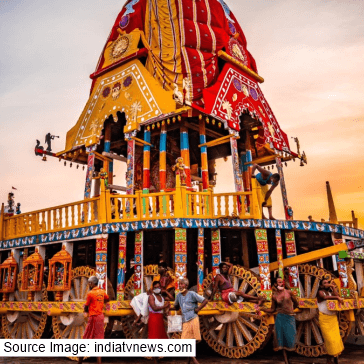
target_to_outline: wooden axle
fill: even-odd
[[[292,257],[291,258],[283,259],[283,263],[284,267],[288,267],[314,261],[318,259],[327,257],[332,256],[337,254],[341,251],[347,249],[346,243],[342,243],[337,245],[329,247],[303,254]],[[278,270],[278,262],[270,263],[270,271]]]

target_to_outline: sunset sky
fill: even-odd
[[[292,150],[297,151],[292,137],[298,137],[302,148],[308,156],[308,165],[302,168],[298,162],[290,162],[285,172],[289,203],[293,207],[295,219],[306,219],[311,214],[315,220],[328,219],[325,181],[330,181],[339,220],[349,220],[353,209],[359,219],[360,228],[364,228],[364,115],[364,1],[274,0],[226,0],[245,33],[249,50],[256,59],[259,73],[266,81],[260,86],[281,127],[289,136]],[[64,166],[55,159],[49,158],[46,164],[33,154],[36,138],[43,143],[46,132],[61,136],[53,144],[53,151],[64,150],[66,132],[75,124],[88,98],[91,82],[88,75],[93,72],[107,37],[124,1],[98,0],[28,1],[2,0],[0,7],[0,201],[5,202],[12,186],[16,187],[15,196],[16,202],[21,202],[23,213],[83,199],[85,171]],[[225,173],[218,176],[219,191],[233,191],[232,177],[225,172],[231,168],[231,163],[218,160],[218,170]],[[284,218],[280,191],[275,191],[273,198],[275,217]]]

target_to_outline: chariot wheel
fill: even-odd
[[[236,312],[227,312],[222,315],[218,315],[204,316],[200,317],[201,332],[204,339],[211,348],[221,355],[227,357],[236,359],[246,357],[263,347],[269,339],[272,331],[267,321],[266,316],[260,316],[253,313],[234,311]],[[254,273],[242,267],[234,266],[231,276],[233,287],[237,290],[256,296],[261,293],[259,280]],[[213,282],[213,277],[211,272],[205,279],[203,283],[203,288],[205,293],[210,288]]]
[[[297,332],[296,347],[295,351],[299,354],[308,357],[316,357],[327,354],[322,335],[320,330],[318,318],[318,308],[308,308],[297,314],[296,315],[296,326]],[[300,298],[316,298],[321,280],[325,279],[331,281],[336,278],[333,274],[325,270],[309,264],[299,265],[299,276]],[[338,316],[341,338],[345,341],[350,332],[351,325],[345,314],[340,312]]]
[[[129,315],[121,317],[123,331],[127,339],[146,339],[148,336],[148,329],[147,325],[143,325],[140,327],[132,326],[135,319],[135,315]],[[158,273],[158,265],[148,265],[144,267],[143,284],[143,288],[144,292],[150,289],[154,278]],[[124,296],[126,300],[132,300],[134,296],[134,273],[128,281],[125,287]],[[167,334],[171,339],[176,338],[180,338],[180,334],[176,333],[172,334]],[[169,269],[169,273],[174,276],[173,270]],[[165,327],[167,330],[167,321],[165,318]]]
[[[59,316],[54,316],[52,319],[53,332],[56,339],[82,339],[87,323],[83,313],[68,313],[70,314]],[[89,267],[80,266],[72,270],[71,279],[71,287],[67,301],[74,302],[82,302],[86,300],[87,293],[89,292],[88,282],[88,278],[95,275],[95,270]]]
[[[3,334],[6,339],[37,339],[41,338],[45,330],[48,316],[46,312],[32,311],[10,311],[6,314],[2,315],[2,326]],[[29,304],[27,297],[29,292],[20,291],[22,275],[23,274],[19,273],[17,283],[17,290],[13,293],[14,297],[12,298],[10,293],[10,301],[23,302],[24,307]],[[36,298],[38,302],[44,302],[48,301],[46,286],[43,282],[42,291],[36,293]]]

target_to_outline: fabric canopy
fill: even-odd
[[[170,114],[175,111],[176,107],[172,92],[163,90],[144,67],[139,60],[134,60],[113,70],[98,78],[88,101],[76,125],[67,133],[66,146],[65,152],[84,145],[87,146],[98,143],[103,127],[104,121],[112,114],[117,121],[117,112],[124,112],[127,122],[125,132],[137,129],[139,124]]]
[[[236,131],[240,131],[240,121],[239,117],[243,112],[248,111],[261,122],[258,135],[257,144],[262,145],[269,143],[271,147],[281,151],[291,152],[287,136],[281,129],[257,82],[249,75],[242,70],[229,63],[226,63],[215,84],[211,87],[204,90],[203,94],[205,105],[205,112],[224,121],[226,126]]]

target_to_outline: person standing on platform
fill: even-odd
[[[277,290],[273,293],[271,309],[261,308],[260,310],[267,313],[272,313],[276,311],[277,313],[275,320],[274,339],[274,351],[283,350],[285,364],[289,364],[289,362],[286,351],[294,351],[296,342],[296,324],[294,314],[294,308],[298,308],[298,303],[292,291],[285,289],[285,281],[281,278],[276,278],[276,286]]]
[[[103,309],[104,303],[109,302],[109,297],[104,290],[98,287],[98,278],[95,276],[91,276],[88,280],[90,291],[88,292],[84,309],[86,317],[88,317],[88,322],[82,339],[104,339],[104,318]],[[79,357],[78,362],[80,364],[83,362],[83,357]],[[97,357],[97,363],[101,364],[101,357]]]
[[[267,219],[266,218],[263,212],[263,207],[268,207],[269,219],[274,220],[272,213],[272,204],[271,195],[274,189],[278,186],[278,182],[280,181],[280,175],[277,173],[273,174],[256,164],[253,164],[252,173],[252,178],[256,178],[257,181],[261,187],[261,194],[258,193],[258,201],[262,209],[262,215],[263,219]],[[253,174],[257,169],[260,173],[256,175]],[[268,185],[272,186],[268,189]]]
[[[319,324],[323,337],[326,349],[328,354],[327,361],[328,364],[339,364],[338,358],[344,349],[344,346],[341,338],[338,320],[336,311],[329,311],[327,305],[327,300],[338,300],[341,304],[344,300],[340,296],[334,284],[330,284],[329,281],[324,279],[321,283],[319,289],[317,296],[319,315]]]
[[[183,278],[179,280],[179,287],[180,291],[176,298],[175,305],[175,309],[177,310],[181,309],[182,315],[182,334],[181,339],[194,339],[198,341],[201,341],[200,325],[198,313],[209,301],[203,297],[195,292],[188,290],[189,282],[188,278]],[[195,364],[199,364],[195,357],[189,357],[188,364],[192,360]],[[200,307],[197,303],[201,303]]]

